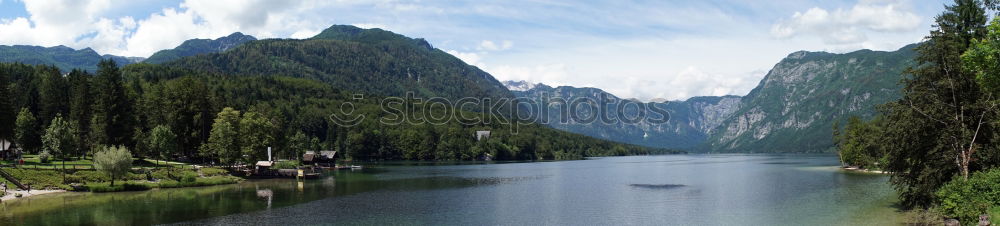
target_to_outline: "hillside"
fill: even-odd
[[[535,121],[557,129],[620,142],[653,147],[686,149],[695,147],[705,141],[711,131],[739,106],[739,96],[712,97],[693,97],[686,101],[653,103],[645,103],[620,98],[597,88],[582,88],[566,86],[552,87],[542,84],[533,84],[522,81],[504,81],[516,96],[530,99],[538,103],[547,99],[547,112]],[[560,110],[566,106],[560,99],[570,103],[586,98],[599,101],[602,96],[610,99],[609,104],[602,111],[611,113],[609,117],[616,118],[618,105],[629,102],[655,106],[668,112],[670,119],[665,123],[658,123],[647,121],[632,123],[618,121],[613,123],[591,122],[566,117]],[[579,105],[581,116],[577,119],[585,119],[590,116],[587,105]],[[637,116],[633,103],[630,107],[624,108],[627,117]],[[645,111],[646,116],[654,117],[653,112]]]
[[[8,46],[4,45],[0,45],[0,62],[17,62],[34,65],[53,65],[59,68],[62,72],[67,72],[73,69],[82,69],[92,73],[96,71],[98,62],[103,59],[112,59],[119,65],[125,65],[142,61],[144,58],[130,57],[126,57],[111,55],[101,55],[92,49],[88,48],[77,50],[64,46],[47,47],[20,45]]]
[[[201,54],[222,52],[238,46],[244,43],[257,40],[255,37],[243,34],[239,32],[236,32],[228,36],[218,38],[213,40],[209,39],[193,39],[185,41],[180,45],[173,49],[161,50],[155,53],[143,62],[148,63],[159,64],[182,58],[182,57],[193,56]]]
[[[892,52],[862,50],[844,54],[837,54],[822,52],[795,52],[779,62],[751,92],[741,100],[740,108],[720,125],[708,140],[704,150],[715,152],[824,152],[833,147],[832,134],[832,124],[854,114],[868,119],[875,114],[875,106],[899,98],[899,83],[903,71],[912,64],[915,43]]]
[[[386,96],[405,96],[408,91],[419,97],[442,97],[453,99],[468,97],[511,97],[511,93],[489,74],[453,56],[433,47],[423,39],[414,39],[380,29],[363,29],[351,26],[335,25],[312,38],[304,40],[278,39],[251,41],[225,52],[193,56],[170,62],[165,65],[212,73],[234,75],[281,75],[320,80],[341,89]]]

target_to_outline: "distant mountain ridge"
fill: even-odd
[[[547,114],[536,119],[537,122],[562,130],[615,141],[652,147],[686,149],[696,147],[704,142],[715,127],[721,123],[729,114],[738,108],[740,97],[736,96],[708,97],[694,97],[684,101],[660,102],[650,102],[644,103],[633,100],[619,98],[598,88],[583,88],[567,86],[552,87],[544,84],[534,84],[522,81],[504,81],[517,97],[529,99],[539,103],[546,99],[551,101],[541,105],[548,108]],[[559,110],[565,104],[554,100],[559,99],[571,103],[581,98],[589,98],[593,100],[598,100],[602,97],[608,97],[611,103],[619,103],[608,106],[602,110],[613,115],[617,113],[618,105],[628,102],[652,105],[664,110],[669,113],[669,121],[665,123],[653,123],[649,121],[634,123],[620,122],[616,123],[588,122],[569,119]],[[585,107],[581,107],[581,118],[589,117],[591,112]],[[625,112],[626,116],[637,116],[630,106]],[[647,116],[654,117],[652,110],[645,112]]]
[[[833,149],[832,124],[849,116],[872,117],[876,114],[875,106],[897,99],[904,70],[913,64],[914,49],[918,44],[912,44],[892,52],[863,50],[842,54],[800,51],[793,53],[778,63],[747,96],[693,97],[684,101],[650,102],[667,110],[671,117],[667,123],[659,124],[640,123],[634,124],[567,123],[551,120],[559,115],[548,115],[549,126],[563,130],[616,141],[654,147],[677,148],[707,152],[754,152],[758,153],[789,152],[825,152]],[[569,99],[607,95],[618,101],[626,101],[595,88],[581,88],[565,86],[553,87],[521,81],[505,81],[505,85],[517,96],[539,100],[543,97]],[[549,104],[550,111],[555,111],[559,104]]]
[[[213,40],[207,39],[194,39],[188,40],[173,49],[160,50],[152,55],[147,59],[144,62],[148,63],[159,64],[182,58],[183,57],[193,56],[201,54],[214,53],[222,52],[236,47],[247,42],[258,40],[254,37],[249,35],[245,35],[239,32],[236,32],[227,36],[218,38]]]
[[[106,54],[102,56],[90,48],[86,48],[78,50],[65,46],[43,47],[38,46],[18,45],[10,46],[0,45],[0,62],[15,62],[33,65],[53,65],[59,68],[62,72],[67,72],[74,69],[81,69],[92,73],[96,71],[98,61],[105,59],[110,59],[114,61],[119,65],[125,65],[140,62],[145,58],[137,57],[125,57]]]

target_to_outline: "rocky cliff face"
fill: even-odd
[[[796,52],[779,62],[751,92],[740,101],[740,108],[713,131],[704,147],[707,151],[720,152],[822,152],[833,148],[832,123],[851,115],[870,117],[875,114],[875,106],[898,98],[902,73],[911,64],[914,44],[893,52],[863,50],[844,54],[836,54],[821,52]]]
[[[518,97],[532,100],[536,106],[543,106],[548,110],[543,114],[538,114],[535,121],[562,130],[610,140],[653,147],[676,148],[691,148],[703,143],[713,129],[740,106],[740,96],[710,97],[695,97],[685,101],[663,102],[650,102],[646,103],[619,98],[600,89],[563,86],[553,88],[543,84],[532,84],[524,82],[511,82],[503,82]],[[623,113],[627,118],[639,115],[635,104],[640,104],[665,110],[670,118],[666,123],[657,123],[646,120],[634,123],[618,121],[610,123],[598,121],[591,122],[585,120],[594,113],[606,112],[612,118],[617,118],[619,105],[625,105]],[[594,112],[587,104],[581,104],[572,111],[563,111],[576,102],[580,102],[584,99],[594,100],[595,105],[602,97],[607,98],[609,104]],[[646,110],[642,113],[653,118],[656,113]],[[574,118],[563,112],[577,113],[579,117]]]

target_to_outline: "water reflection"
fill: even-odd
[[[415,224],[444,225],[523,225],[556,224],[572,225],[659,224],[709,225],[730,224],[828,224],[856,216],[859,211],[869,212],[886,209],[885,198],[894,196],[883,176],[853,175],[836,172],[836,156],[680,155],[610,158],[580,161],[497,164],[450,164],[393,163],[365,168],[359,171],[335,171],[318,180],[277,179],[250,181],[234,185],[101,194],[70,193],[36,197],[0,204],[0,225],[80,225],[217,224],[257,225],[344,224],[374,225]]]

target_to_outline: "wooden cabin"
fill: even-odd
[[[337,151],[319,151],[318,153],[314,151],[307,151],[303,156],[302,160],[304,165],[312,165],[331,166],[335,166],[337,158],[338,158]]]
[[[4,139],[0,139],[0,159],[7,160],[12,160],[18,157],[18,155],[20,151],[20,149],[16,147],[13,142]]]

